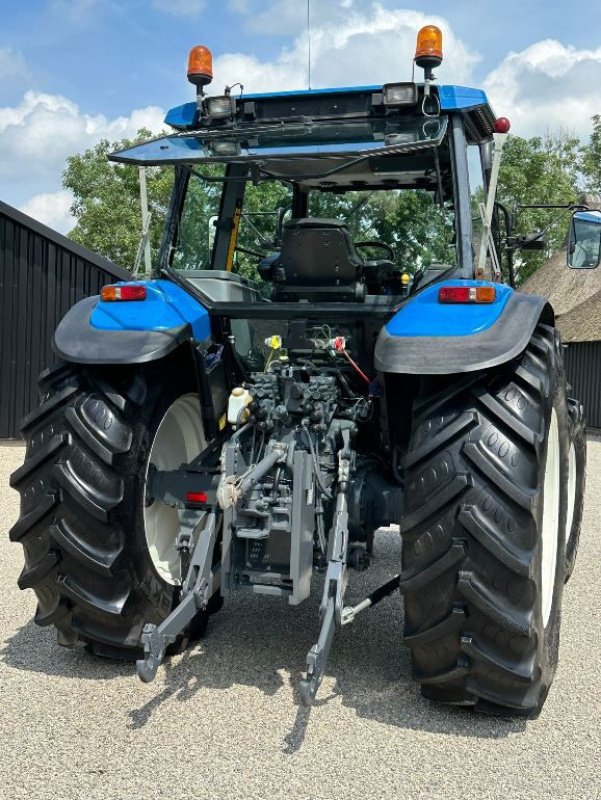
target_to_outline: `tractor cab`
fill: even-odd
[[[174,188],[159,260],[160,272],[202,301],[222,337],[233,336],[238,356],[247,368],[263,367],[271,355],[264,342],[277,334],[287,347],[322,338],[324,318],[338,321],[332,329],[352,342],[361,363],[372,363],[376,339],[384,324],[415,294],[442,279],[501,278],[501,273],[491,236],[482,235],[486,245],[483,254],[474,229],[483,227],[482,218],[473,223],[475,192],[483,195],[493,173],[493,136],[503,139],[507,120],[497,121],[482,90],[433,84],[433,59],[443,60],[439,42],[434,57],[415,57],[425,71],[425,82],[267,94],[235,94],[228,86],[221,95],[209,96],[204,91],[213,71],[207,48],[193,48],[187,76],[197,87],[197,100],[170,110],[165,121],[175,129],[173,133],[111,155],[115,162],[153,167],[171,165],[175,170]]]
[[[363,314],[359,306],[393,309],[406,295],[442,275],[474,278],[477,254],[472,223],[472,193],[487,186],[492,166],[492,144],[497,122],[482,90],[433,84],[432,57],[418,55],[416,61],[426,69],[426,81],[270,94],[234,94],[229,86],[218,96],[205,96],[204,89],[212,74],[210,53],[203,47],[191,51],[188,78],[197,85],[197,101],[170,110],[165,120],[176,132],[112,155],[113,161],[148,166],[175,166],[175,185],[159,267],[173,279],[189,283],[207,302],[352,303],[356,314]]]

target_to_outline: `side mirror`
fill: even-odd
[[[577,211],[572,216],[568,238],[567,259],[569,267],[576,269],[590,269],[598,267],[601,261],[601,211]]]
[[[281,247],[283,231],[283,227],[285,216],[289,208],[283,207],[278,207],[276,211],[276,226],[274,238],[274,247],[279,248]]]

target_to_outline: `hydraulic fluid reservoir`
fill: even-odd
[[[248,390],[242,387],[235,387],[232,391],[229,397],[227,418],[229,423],[233,425],[246,421],[248,413],[240,414],[252,400],[252,396]]]

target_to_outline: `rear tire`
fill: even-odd
[[[128,660],[140,656],[140,635],[145,622],[159,624],[179,601],[179,581],[166,579],[164,570],[158,570],[149,549],[144,518],[146,470],[155,433],[170,406],[183,395],[196,391],[171,362],[137,367],[83,367],[65,364],[40,376],[41,406],[25,419],[21,430],[26,443],[25,463],[11,475],[11,485],[21,493],[21,513],[9,536],[23,545],[25,565],[18,582],[21,589],[32,588],[37,596],[36,624],[57,627],[59,643],[70,646],[81,640],[94,653]],[[197,616],[178,646],[205,633],[208,616],[206,612]],[[198,425],[203,428],[198,404]]]
[[[405,465],[406,513],[401,525],[403,540],[401,587],[405,594],[405,640],[412,650],[413,674],[426,697],[441,702],[471,706],[490,713],[533,716],[541,710],[554,676],[558,655],[561,599],[564,580],[564,555],[567,500],[568,426],[565,382],[559,340],[554,329],[540,324],[521,358],[490,373],[425,379],[414,407],[413,430]]]
[[[584,506],[584,498],[586,478],[586,430],[583,406],[580,402],[574,399],[568,399],[570,441],[568,485],[568,509],[566,529],[567,537],[565,563],[565,578],[566,584],[572,574],[575,565],[580,536]]]

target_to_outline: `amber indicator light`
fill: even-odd
[[[475,287],[442,287],[438,293],[438,300],[440,303],[453,304],[478,304],[476,303],[489,304],[495,302],[496,298],[496,288],[487,286]]]

